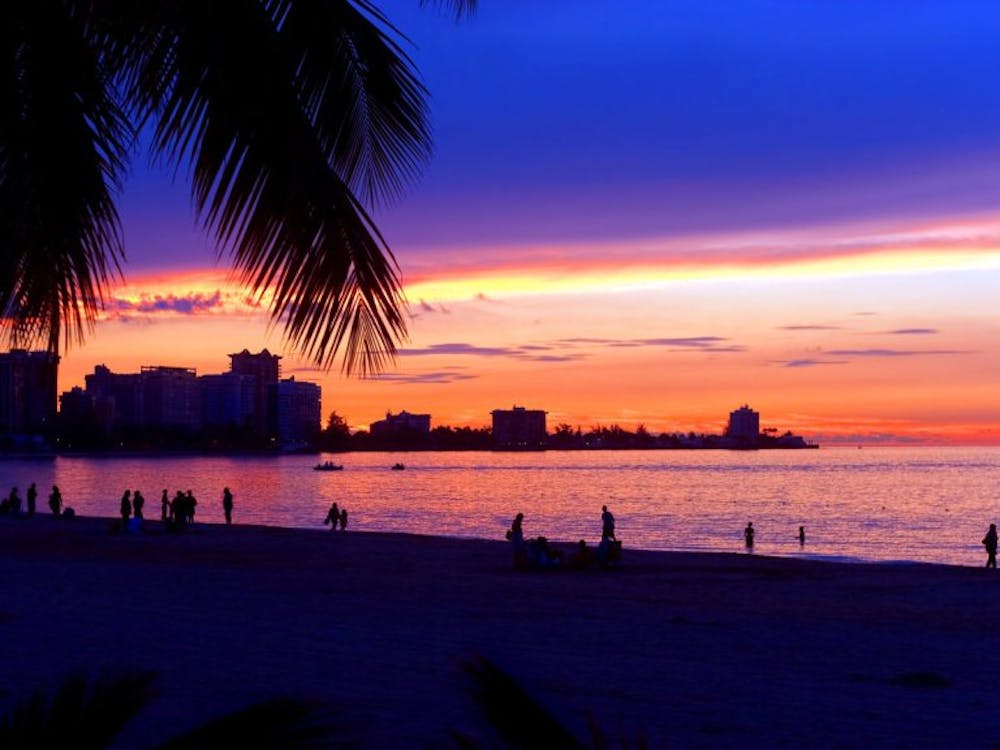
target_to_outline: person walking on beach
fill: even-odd
[[[62,514],[63,502],[60,490],[57,485],[53,485],[49,498],[49,506],[51,511],[54,516],[58,517]]]
[[[601,521],[602,519],[602,540],[606,539],[615,540],[615,521],[614,517],[605,504],[602,508]]]
[[[327,515],[324,520],[324,524],[328,524],[331,526],[331,530],[336,530],[341,517],[340,511],[337,503],[335,501],[329,510]]]
[[[29,517],[33,517],[36,511],[37,491],[36,483],[32,482],[27,491],[26,497],[27,503],[27,513]]]
[[[804,547],[805,541],[805,533],[804,526],[799,526],[798,537],[800,547]]]
[[[143,516],[144,498],[139,490],[135,490],[133,494],[133,514],[135,519],[142,521],[144,517]]]
[[[228,525],[232,523],[233,500],[233,496],[228,486],[223,489],[223,498],[222,502],[226,523]]]
[[[996,558],[998,543],[998,537],[996,523],[991,523],[987,532],[982,542],[986,550],[988,557],[985,567],[996,569]]]
[[[752,520],[744,530],[745,546],[748,551],[752,551],[754,544],[755,531],[753,527]]]
[[[131,494],[129,490],[126,490],[123,494],[120,503],[120,512],[122,519],[122,531],[127,531],[129,518],[131,516],[132,506],[130,498]]]
[[[169,519],[171,510],[170,502],[167,489],[163,489],[161,497],[161,521],[165,522]]]
[[[342,509],[340,513],[339,522],[340,520],[340,527],[342,531],[346,531],[348,520],[348,512],[346,509]]]

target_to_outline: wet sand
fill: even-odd
[[[276,694],[323,700],[364,747],[447,746],[449,728],[486,736],[459,667],[463,659],[485,655],[510,673],[582,738],[592,716],[611,737],[645,735],[651,748],[674,747],[1000,747],[1000,700],[996,689],[1000,631],[1000,574],[982,569],[910,564],[844,564],[743,555],[629,551],[620,570],[514,572],[506,543],[400,535],[199,524],[183,535],[163,534],[155,522],[141,535],[111,534],[111,519],[78,519],[72,523],[43,517],[0,521],[0,699],[4,703],[81,669],[134,666],[159,672],[159,695],[119,738],[116,748],[145,748],[221,713]]]

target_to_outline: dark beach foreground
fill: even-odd
[[[932,565],[844,564],[738,555],[629,551],[618,570],[514,572],[506,543],[403,535],[198,525],[181,535],[165,534],[152,522],[143,535],[112,535],[110,519],[63,521],[42,517],[0,522],[0,701],[4,705],[81,670],[134,667],[158,672],[158,696],[123,732],[114,747],[146,748],[206,720],[277,694],[320,700],[363,747],[448,746],[450,728],[488,737],[461,670],[462,661],[483,655],[502,667],[582,738],[592,716],[611,738],[645,736],[650,747],[1000,747],[1000,700],[996,689],[1000,631],[1000,578],[995,571]]]

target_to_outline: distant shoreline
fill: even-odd
[[[613,447],[569,448],[564,447],[520,450],[503,449],[419,447],[396,448],[390,447],[383,448],[338,450],[316,449],[287,452],[261,449],[207,451],[203,450],[155,450],[61,451],[16,451],[0,452],[0,460],[34,459],[41,460],[60,458],[125,458],[138,456],[155,458],[162,457],[255,457],[314,456],[322,454],[335,454],[340,455],[378,453],[485,453],[489,454],[575,453],[642,451],[647,452],[656,451],[679,452],[708,451],[751,453],[763,451],[787,451],[818,450],[821,446],[816,443],[802,446],[763,446],[756,448],[733,448],[717,446],[684,447],[666,446],[641,447],[637,446]]]

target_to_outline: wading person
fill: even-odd
[[[752,551],[754,545],[755,529],[754,529],[751,521],[747,525],[744,531],[745,546],[748,551]]]
[[[982,542],[986,550],[988,557],[985,567],[996,569],[996,556],[998,544],[998,537],[996,524],[991,523],[985,537],[983,538]]]
[[[225,518],[227,525],[231,524],[232,520],[233,502],[233,495],[228,487],[224,487],[223,494],[223,499],[222,501]]]
[[[605,504],[602,508],[601,521],[602,519],[602,540],[606,539],[615,540],[615,519]]]

